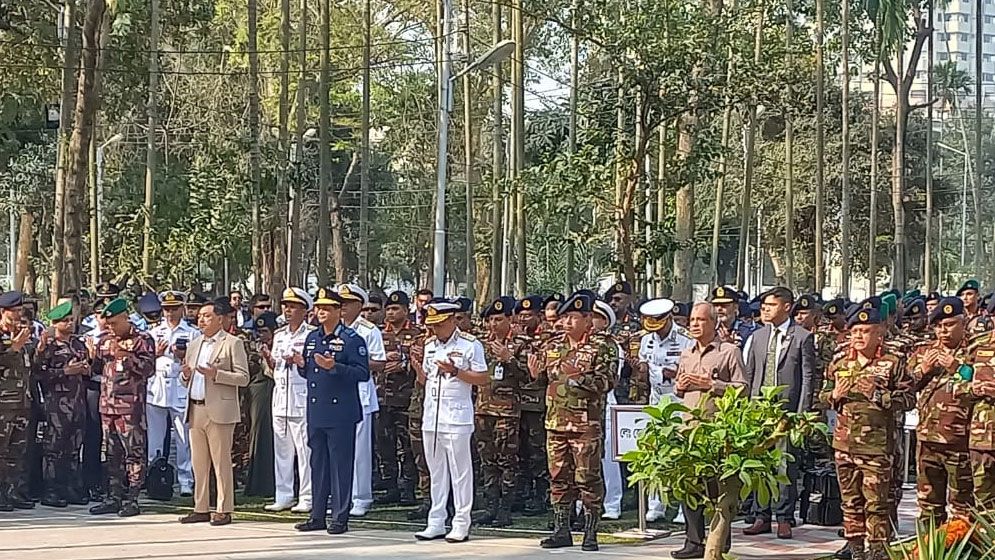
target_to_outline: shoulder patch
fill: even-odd
[[[358,354],[365,357],[367,354],[367,350],[365,346],[359,346],[358,350]]]

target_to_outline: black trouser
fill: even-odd
[[[700,506],[696,509],[691,509],[685,504],[681,504],[686,522],[686,543],[695,546],[704,547],[706,535],[705,524],[704,507]],[[731,548],[731,531],[729,531],[724,549],[727,551]]]
[[[91,381],[87,383],[86,396],[86,413],[83,448],[83,477],[84,483],[88,489],[102,488],[104,484],[104,475],[101,460],[101,452],[103,433],[99,409],[100,391],[100,382]]]
[[[795,457],[795,461],[788,461],[786,457],[786,474],[790,484],[780,486],[780,495],[776,504],[763,506],[757,502],[754,506],[753,513],[760,521],[769,522],[776,519],[777,522],[793,522],[798,495],[797,480],[800,473],[800,461],[801,455],[799,449],[789,444],[785,452]]]

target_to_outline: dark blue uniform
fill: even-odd
[[[302,374],[308,381],[308,397],[307,416],[313,497],[312,520],[323,523],[326,511],[331,508],[331,524],[346,526],[351,505],[356,426],[361,419],[363,411],[357,384],[369,380],[369,362],[365,341],[353,330],[340,323],[332,334],[326,334],[322,326],[308,335],[303,354],[306,363]],[[335,366],[329,370],[318,367],[314,356],[327,352],[335,356]]]

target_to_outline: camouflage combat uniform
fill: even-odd
[[[35,366],[36,377],[42,386],[46,423],[43,457],[43,476],[47,492],[65,496],[70,490],[77,491],[82,490],[79,456],[83,443],[83,432],[86,420],[86,381],[89,368],[81,374],[67,375],[63,370],[70,362],[89,363],[87,347],[79,338],[74,336],[62,341],[53,336],[36,357]]]
[[[423,500],[429,500],[430,494],[430,481],[428,467],[424,451],[422,431],[423,411],[425,396],[425,384],[416,379],[412,389],[411,397],[408,408],[408,422],[410,446],[418,475],[417,487],[418,493]],[[412,346],[424,347],[426,336],[425,326],[418,325],[419,333]]]
[[[0,509],[9,509],[8,499],[15,488],[23,484],[24,462],[29,439],[35,436],[28,431],[31,408],[31,399],[29,395],[30,377],[30,365],[27,348],[16,351],[12,350],[11,345],[14,334],[4,331],[0,335],[0,402]]]
[[[549,488],[549,475],[547,455],[547,436],[545,426],[547,378],[544,370],[535,380],[530,377],[521,385],[519,393],[520,404],[519,463],[523,475],[519,481],[521,485],[520,499],[527,502],[527,513],[545,514]],[[527,353],[541,352],[544,345],[555,335],[554,331],[543,330],[529,339],[529,346],[522,350]]]
[[[624,361],[617,385],[614,390],[618,404],[629,404],[633,402],[637,403],[642,401],[631,401],[632,395],[641,396],[644,391],[648,400],[649,383],[647,378],[644,388],[638,368],[639,354],[641,340],[645,333],[637,316],[633,313],[627,313],[624,317],[620,317],[609,332],[611,336],[621,349]]]
[[[615,381],[614,370],[617,366],[616,346],[605,338],[592,336],[574,347],[565,335],[552,340],[544,347],[543,366],[548,378],[546,397],[546,414],[547,448],[550,473],[550,502],[557,508],[572,507],[579,497],[589,515],[600,517],[605,491],[601,465],[606,394],[612,389]],[[581,372],[571,375],[562,372],[562,364],[574,364]]]
[[[388,485],[388,492],[397,492],[397,488],[407,501],[413,500],[414,486],[418,478],[409,430],[410,419],[409,412],[416,375],[410,364],[410,350],[422,333],[415,324],[409,323],[398,329],[387,323],[382,330],[384,349],[387,354],[397,353],[401,355],[401,372],[387,373],[382,370],[374,373],[380,406],[376,424],[377,449],[381,460],[381,475]]]
[[[971,391],[974,403],[970,428],[969,449],[973,471],[973,482],[975,499],[978,506],[986,509],[995,507],[995,334],[987,333],[971,340],[971,360],[974,370]]]
[[[106,465],[110,500],[116,502],[136,502],[142,485],[146,451],[146,438],[145,407],[147,379],[154,373],[155,345],[150,335],[140,332],[133,327],[131,333],[119,341],[108,331],[99,337],[94,367],[102,371],[100,407],[106,453]],[[121,361],[114,358],[115,345],[121,345],[127,353]]]
[[[838,415],[833,441],[844,516],[844,534],[847,539],[858,544],[857,550],[862,551],[865,538],[872,550],[881,551],[891,535],[889,508],[894,455],[897,443],[894,430],[895,416],[914,407],[913,379],[904,370],[900,358],[888,352],[862,366],[855,355],[848,353],[831,363],[827,368],[820,401],[834,409]],[[837,385],[847,379],[852,384],[848,394],[838,399],[832,394]]]
[[[510,361],[502,362],[485,347],[490,379],[487,385],[479,386],[475,408],[475,439],[481,462],[481,485],[486,503],[486,513],[478,522],[506,526],[510,524],[510,507],[515,495],[518,477],[520,405],[519,398],[521,385],[529,381],[526,349],[528,345],[528,338],[510,335],[504,342],[513,355]]]
[[[971,463],[968,449],[971,412],[970,384],[962,380],[957,371],[958,365],[968,362],[967,344],[963,344],[953,351],[958,362],[950,371],[938,366],[927,372],[923,372],[920,365],[927,351],[932,348],[947,349],[938,341],[919,348],[908,361],[908,371],[917,379],[919,423],[917,429],[917,491],[919,506],[924,518],[933,517],[939,525],[946,519],[948,502],[955,517],[967,517],[973,502],[973,489]]]
[[[891,479],[890,504],[890,516],[896,527],[898,523],[898,509],[904,496],[903,488],[907,473],[905,455],[909,436],[905,429],[905,412],[910,409],[895,410],[894,419],[895,443],[892,464],[893,473]],[[905,332],[891,332],[886,335],[882,344],[884,351],[905,361],[922,342]],[[914,371],[906,370],[911,378],[915,377]]]

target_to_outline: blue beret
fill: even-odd
[[[813,310],[819,307],[818,303],[815,297],[809,294],[803,294],[798,299],[793,306],[792,313],[804,310]]]
[[[913,319],[924,318],[926,315],[926,305],[925,300],[920,297],[910,300],[906,305],[903,314],[903,318],[908,319]]]
[[[554,302],[558,305],[565,301],[565,296],[561,293],[554,293],[549,295],[544,299],[542,304],[544,308],[551,303]]]
[[[0,295],[0,309],[8,309],[22,306],[24,298],[22,292],[18,291],[9,291]]]
[[[489,317],[495,315],[500,315],[511,316],[515,310],[515,299],[510,296],[501,296],[486,307],[482,313],[482,317]]]
[[[685,317],[689,317],[691,309],[691,304],[686,302],[676,302],[672,313],[676,316]]]
[[[278,325],[276,312],[267,311],[260,314],[254,321],[255,328],[268,328],[272,330],[276,329]]]
[[[388,297],[386,305],[399,305],[403,307],[408,307],[410,304],[410,299],[407,293],[399,290],[391,293]]]
[[[883,321],[880,312],[874,308],[869,308],[867,309],[857,309],[854,313],[849,316],[847,324],[848,328],[858,325],[870,325],[879,324]]]
[[[594,298],[585,293],[577,292],[570,296],[559,308],[557,314],[562,315],[569,312],[575,312],[590,313],[593,309]]]
[[[140,297],[137,302],[136,309],[140,314],[152,314],[161,312],[162,310],[159,296],[154,292],[150,291]]]
[[[536,295],[529,295],[517,302],[514,308],[514,312],[516,313],[527,310],[532,311],[536,311],[541,309],[543,305],[543,300],[542,296]]]
[[[928,293],[925,299],[926,303],[933,301],[938,301],[942,298],[941,294],[937,291],[933,291]]]
[[[871,308],[880,310],[882,303],[881,297],[877,296],[872,296],[867,298],[859,303],[858,306],[863,309],[869,309]]]
[[[473,305],[473,301],[468,298],[460,296],[454,299],[453,303],[458,304],[460,308],[458,312],[461,313],[471,313]]]
[[[939,301],[929,318],[931,324],[941,320],[958,316],[963,315],[964,311],[964,305],[962,300],[958,297],[945,297]]]
[[[631,283],[625,280],[614,283],[605,293],[605,298],[611,298],[614,294],[619,293],[630,295],[634,292],[633,291]]]

